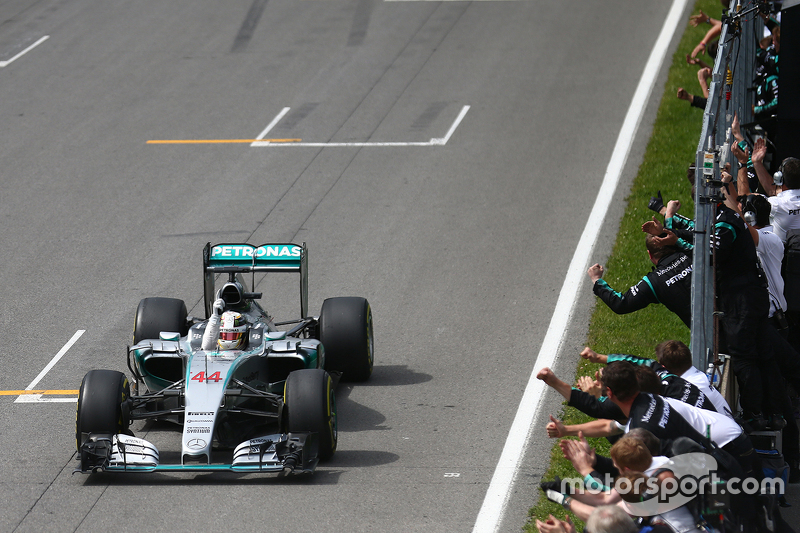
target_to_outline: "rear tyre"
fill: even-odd
[[[286,418],[286,432],[310,432],[317,433],[319,438],[319,458],[324,461],[330,459],[336,451],[338,439],[337,417],[333,387],[330,375],[322,369],[302,369],[290,373],[285,383],[284,400],[284,407]]]
[[[322,343],[325,351],[325,369],[331,372],[341,372],[343,380],[352,381],[365,381],[372,375],[374,360],[374,349],[373,326],[371,308],[367,300],[359,297],[337,297],[328,299],[323,302],[319,320],[319,339]]]
[[[185,303],[178,299],[158,297],[141,299],[136,312],[133,341],[135,345],[145,339],[158,339],[161,331],[179,332],[182,337],[188,333],[187,312]]]
[[[130,420],[127,409],[123,408],[123,404],[130,398],[130,385],[125,375],[121,372],[109,370],[91,370],[85,376],[80,387],[76,416],[76,444],[78,452],[91,434],[105,434],[109,436],[119,434],[127,431],[130,424]]]

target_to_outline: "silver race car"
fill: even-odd
[[[337,418],[334,389],[339,380],[365,381],[373,370],[373,332],[371,308],[366,298],[342,297],[325,299],[319,316],[308,316],[307,247],[303,244],[206,244],[203,253],[205,319],[189,318],[184,301],[170,298],[144,298],[136,310],[133,346],[128,346],[128,366],[133,378],[130,383],[124,373],[111,370],[92,370],[82,379],[77,406],[76,437],[80,472],[225,471],[289,474],[313,472],[319,461],[331,458],[337,447]],[[300,319],[276,323],[258,303],[261,294],[250,291],[257,273],[295,272],[300,274]],[[175,459],[164,463],[156,446],[130,432],[131,421],[144,419],[169,420],[182,428],[181,453],[165,454]]]

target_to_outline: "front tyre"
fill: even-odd
[[[125,375],[121,372],[109,370],[91,370],[85,376],[80,387],[76,416],[76,444],[78,452],[91,434],[102,434],[110,436],[128,431],[130,423],[128,412],[123,406],[130,397],[130,385]]]
[[[180,299],[157,297],[141,299],[136,311],[133,341],[134,345],[145,339],[159,339],[161,331],[178,332],[182,337],[188,333],[187,310],[185,303]]]
[[[335,401],[332,381],[330,375],[322,369],[302,369],[290,373],[285,383],[284,400],[284,409],[286,413],[286,433],[305,432],[317,433],[319,437],[319,458],[324,461],[330,459],[336,451],[338,439],[337,419]]]
[[[319,320],[319,338],[325,350],[325,370],[342,372],[342,379],[349,381],[365,381],[372,375],[374,361],[374,343],[371,307],[366,299],[359,297],[338,297],[326,299],[323,303]]]

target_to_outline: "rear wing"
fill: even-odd
[[[212,246],[209,241],[203,250],[204,299],[206,318],[211,316],[215,292],[214,278],[217,273],[233,273],[241,278],[241,274],[251,273],[250,290],[254,288],[256,272],[298,272],[300,276],[300,296],[301,318],[306,318],[308,307],[308,274],[307,265],[308,257],[306,244],[282,243],[268,243],[257,246],[245,243],[221,243]]]

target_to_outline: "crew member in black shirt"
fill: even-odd
[[[582,424],[566,426],[551,416],[546,428],[549,437],[561,437],[582,434],[587,437],[602,437],[636,428],[643,428],[654,434],[661,442],[662,453],[669,457],[673,456],[672,442],[679,437],[687,437],[701,445],[710,454],[715,448],[711,440],[672,407],[662,396],[641,392],[636,376],[635,365],[626,361],[618,361],[606,367],[601,378],[604,390],[609,400],[619,407],[628,420],[625,427],[613,420],[598,420]],[[760,482],[763,478],[763,472],[749,437],[741,430],[739,435],[720,447],[735,460],[741,470],[732,474],[741,479],[753,477]],[[736,498],[742,518],[752,522],[756,516],[753,498],[748,497]]]
[[[730,354],[733,371],[739,384],[740,402],[744,412],[743,419],[753,430],[768,427],[778,430],[787,425],[781,411],[786,394],[782,376],[793,381],[800,381],[797,361],[784,355],[788,351],[768,318],[770,303],[765,281],[759,271],[755,243],[741,216],[724,202],[717,205],[712,246],[716,272],[717,306],[720,312],[720,352]],[[670,231],[665,238],[656,240],[690,250],[694,248],[690,241],[693,222],[672,212],[668,206],[664,224]],[[723,180],[727,188],[731,185]]]
[[[647,234],[646,243],[649,257],[655,268],[624,294],[617,292],[603,279],[604,269],[600,264],[594,264],[588,269],[588,274],[594,283],[593,292],[613,311],[618,314],[627,314],[644,308],[651,304],[662,303],[681,319],[687,327],[691,327],[691,283],[692,261],[691,257],[676,247],[660,244],[653,235]]]
[[[598,420],[587,423],[567,426],[551,417],[551,422],[546,426],[549,437],[559,437],[577,435],[580,431],[587,437],[605,437],[639,427],[646,429],[655,435],[661,441],[663,455],[672,456],[672,441],[679,437],[687,437],[707,448],[711,446],[710,439],[704,433],[706,428],[696,427],[670,406],[662,396],[641,392],[634,365],[626,361],[618,361],[606,367],[601,378],[607,398],[615,404],[628,419],[625,425],[613,420]],[[755,467],[756,456],[749,438],[739,427],[737,436],[730,434],[721,448],[732,455],[737,461],[746,475],[761,478]]]

